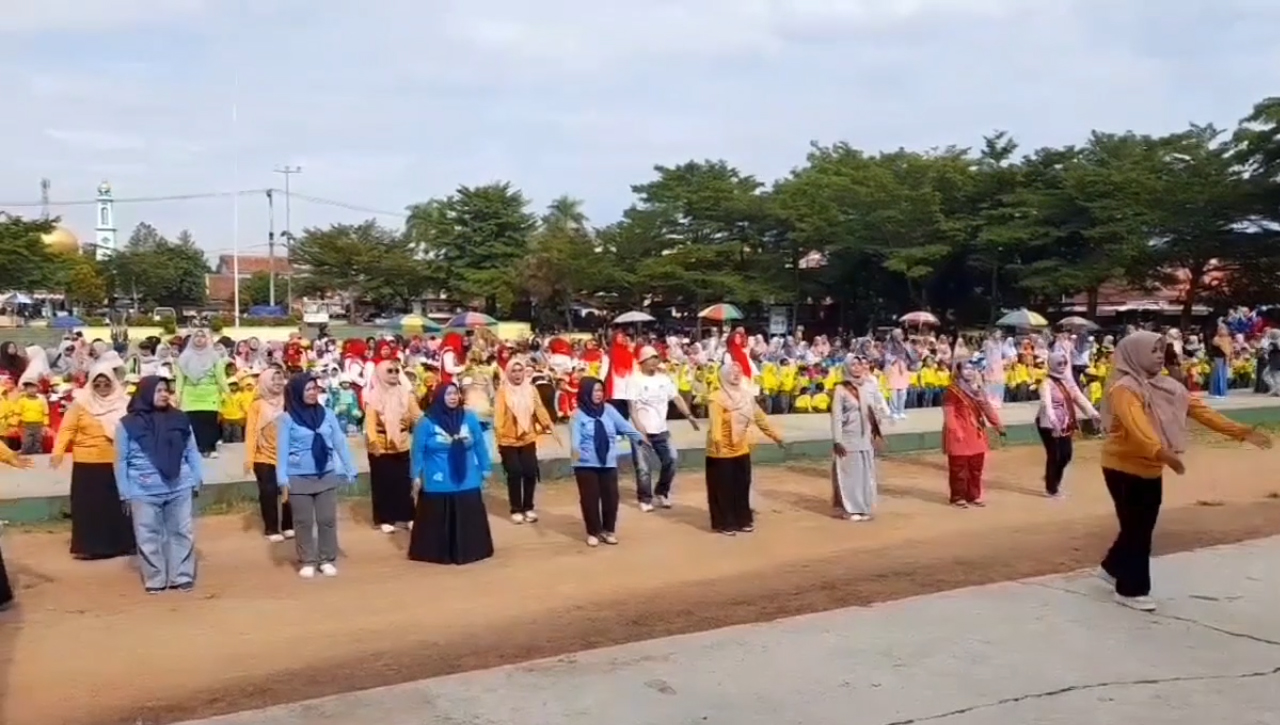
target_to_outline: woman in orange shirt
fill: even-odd
[[[1119,532],[1097,575],[1114,586],[1117,603],[1143,611],[1154,611],[1156,606],[1151,597],[1150,560],[1152,535],[1162,502],[1162,475],[1165,465],[1180,476],[1186,471],[1181,458],[1187,447],[1187,423],[1188,417],[1223,435],[1264,448],[1272,446],[1269,436],[1226,418],[1189,394],[1184,386],[1162,373],[1166,340],[1159,334],[1140,330],[1124,337],[1116,347],[1112,374],[1102,405],[1102,424],[1108,435],[1102,450],[1102,472],[1119,519]]]
[[[267,368],[260,376],[256,396],[247,413],[245,431],[245,473],[254,475],[258,485],[260,511],[264,527],[264,536],[274,544],[295,537],[291,505],[288,500],[287,489],[282,492],[278,485],[276,471],[277,450],[276,431],[276,420],[284,411],[284,392],[286,381],[282,368],[274,365]]]
[[[72,456],[70,489],[71,531],[70,552],[75,559],[98,560],[133,555],[136,551],[134,528],[130,517],[122,506],[114,469],[116,455],[114,438],[120,421],[125,415],[129,398],[115,375],[114,362],[96,363],[89,372],[89,386],[75,391],[74,399],[59,427],[50,458],[50,468],[55,469],[61,465],[68,449]]]
[[[410,453],[412,431],[421,414],[413,389],[398,358],[391,357],[378,362],[364,392],[365,428],[369,466],[371,508],[374,525],[387,534],[394,533],[397,527],[410,528],[415,516],[415,508],[412,490]]]

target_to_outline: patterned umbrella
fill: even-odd
[[[613,324],[636,324],[654,322],[655,318],[648,314],[640,311],[632,311],[621,314],[613,320]]]
[[[397,327],[408,332],[423,332],[438,333],[444,329],[441,325],[428,318],[414,314],[406,314],[393,321],[392,326]]]
[[[467,312],[455,316],[448,321],[445,327],[454,328],[475,328],[488,327],[497,325],[497,321],[485,314],[474,312]]]
[[[1008,313],[996,322],[996,326],[1005,327],[1025,328],[1046,327],[1049,323],[1045,318],[1037,313],[1025,309],[1021,309]]]
[[[926,325],[940,325],[939,321],[937,317],[931,313],[926,311],[916,311],[905,314],[899,318],[899,322],[909,325],[915,325],[919,326]]]
[[[1073,329],[1088,330],[1098,329],[1099,325],[1085,318],[1078,316],[1070,316],[1059,321],[1059,325],[1065,328]]]
[[[699,313],[698,317],[716,322],[723,322],[731,320],[741,320],[744,316],[740,310],[734,305],[726,303],[721,303],[710,306]]]

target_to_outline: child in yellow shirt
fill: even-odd
[[[830,395],[826,392],[825,387],[821,382],[815,385],[815,391],[811,397],[811,404],[812,412],[817,413],[826,413],[830,411],[831,401]]]
[[[222,442],[227,443],[243,442],[245,425],[248,410],[246,406],[240,381],[235,379],[228,381],[229,392],[222,397],[219,413],[222,432]]]
[[[808,413],[813,412],[813,399],[810,393],[810,389],[807,387],[802,390],[800,394],[796,396],[793,405],[794,413]]]
[[[42,452],[44,433],[49,424],[49,409],[48,400],[40,395],[38,386],[33,382],[28,382],[23,385],[23,392],[15,402],[18,420],[22,433],[21,453],[28,455],[38,454]]]

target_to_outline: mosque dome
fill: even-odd
[[[42,235],[42,239],[52,253],[59,254],[80,254],[80,242],[77,236],[66,227],[58,226],[52,231]]]

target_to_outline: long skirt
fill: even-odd
[[[89,560],[113,558],[132,555],[137,551],[133,523],[120,500],[113,464],[76,462],[72,466],[70,488],[71,516],[71,537],[70,552],[74,558]]]
[[[217,411],[192,411],[187,413],[199,452],[204,455],[216,452],[219,439],[221,434]]]
[[[874,452],[869,450],[855,450],[849,449],[843,458],[837,457],[832,461],[833,506],[843,509],[846,514],[869,516],[874,513],[877,495],[877,482]]]
[[[414,519],[414,506],[412,498],[410,455],[408,451],[369,456],[372,514],[375,525],[405,523]]]
[[[753,525],[753,512],[751,504],[751,483],[752,475],[751,458],[749,453],[733,457],[706,457],[705,470],[708,504],[712,530],[720,532],[733,532],[752,529]]]
[[[494,547],[481,489],[472,489],[453,493],[421,492],[418,497],[408,552],[409,560],[441,564],[464,565],[487,559],[494,555]]]
[[[14,594],[10,584],[4,562],[2,551],[0,551],[0,609],[3,609],[13,602],[14,598]]]

